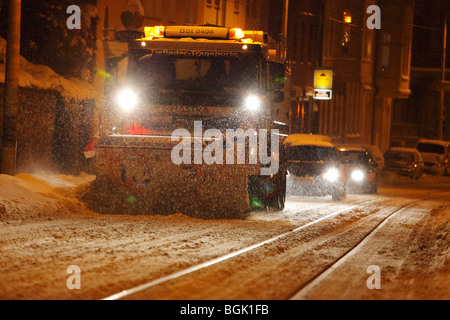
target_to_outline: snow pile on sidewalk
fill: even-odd
[[[69,211],[75,212],[77,208],[82,206],[77,199],[79,195],[89,184],[95,177],[87,175],[78,177],[64,176],[20,174],[16,176],[0,175],[0,223],[23,222],[34,220],[48,220],[57,216],[63,209],[65,214]]]
[[[450,191],[450,177],[446,176],[436,176],[424,174],[422,177],[415,181],[408,177],[399,175],[391,172],[387,172],[383,177],[380,177],[379,182],[381,187],[402,187],[416,189],[425,189],[434,190],[438,189]]]
[[[61,95],[67,99],[74,98],[79,100],[84,99],[95,99],[97,95],[97,92],[94,86],[85,81],[82,81],[78,79],[67,79],[57,74],[50,68],[44,65],[36,65],[31,63],[21,56],[20,61],[19,87],[36,87],[42,89],[50,89],[55,90],[61,93]],[[0,37],[0,83],[5,83],[5,75],[6,61],[5,57],[6,53],[6,40]]]

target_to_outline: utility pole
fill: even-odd
[[[280,54],[281,61],[285,62],[287,57],[286,55],[287,49],[287,36],[288,28],[289,8],[289,0],[284,0],[283,8],[282,25],[282,29],[281,50],[281,56]]]
[[[445,92],[444,85],[446,77],[446,61],[447,39],[447,25],[448,27],[447,20],[450,12],[447,12],[444,17],[444,21],[443,44],[442,61],[441,72],[441,78],[442,84],[440,94],[440,99],[438,121],[438,139],[441,140],[443,139],[443,127],[445,100]]]
[[[20,58],[20,36],[21,14],[21,0],[8,0],[8,20],[7,43],[5,79],[5,97],[3,115],[3,125],[1,151],[1,173],[11,175],[15,175],[16,171],[17,137],[17,120],[19,109],[19,80]]]

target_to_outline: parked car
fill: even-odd
[[[344,171],[340,162],[337,148],[328,137],[319,135],[297,134],[293,134],[286,138],[285,143],[288,149],[288,159],[287,163],[288,177],[288,192],[294,194],[316,196],[324,196],[331,195],[333,200],[340,200],[346,198],[346,188]]]
[[[416,148],[420,153],[424,161],[425,173],[436,175],[450,175],[450,143],[448,142],[436,140],[427,140],[423,139],[418,141]]]
[[[377,193],[378,176],[377,169],[378,165],[373,158],[371,154],[365,148],[351,147],[343,147],[339,149],[340,159],[346,173],[347,181],[347,190],[349,190],[367,193]]]
[[[424,169],[424,163],[420,153],[417,149],[413,148],[391,148],[386,152],[384,156],[385,160],[385,171],[395,172],[400,175],[407,176],[414,180],[414,179],[418,179],[423,175]]]

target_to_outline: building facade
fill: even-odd
[[[395,103],[406,100],[409,96],[411,47],[413,15],[413,2],[406,0],[379,1],[373,0],[306,0],[302,1],[290,1],[287,40],[287,61],[291,71],[290,118],[291,132],[316,133],[330,136],[338,144],[375,144],[383,151],[390,147],[392,108]],[[314,100],[314,73],[315,69],[328,69],[333,71],[333,84],[332,99],[328,101]],[[372,16],[372,12],[367,9],[374,4],[381,10],[381,29],[372,29],[367,26],[367,22]],[[282,32],[279,27],[283,0],[274,0],[272,10],[280,10],[271,21],[275,28],[271,31],[274,37]]]
[[[399,145],[414,146],[419,138],[435,139],[439,138],[439,125],[438,120],[441,113],[443,117],[442,140],[450,140],[450,128],[447,117],[450,113],[450,88],[446,85],[443,103],[441,106],[439,81],[450,81],[450,62],[447,55],[445,73],[443,68],[444,30],[445,19],[447,15],[447,25],[450,21],[450,3],[445,0],[428,1],[422,0],[415,0],[413,32],[411,74],[411,96],[406,100],[395,100],[393,107],[393,120],[391,140],[391,145]],[[450,44],[450,37],[448,33],[446,43]],[[442,105],[442,113],[440,109]]]
[[[121,1],[99,0],[96,5],[100,19],[97,37],[97,66],[101,70],[106,58],[126,52],[126,44],[114,40],[115,31],[126,29],[121,18],[122,13],[132,6],[138,7],[142,15],[141,25],[136,29],[142,29],[143,25],[209,24],[267,31],[274,40],[280,42],[286,37],[286,57],[289,74],[289,88],[286,92],[290,105],[287,115],[292,133],[318,133],[328,135],[339,144],[374,144],[384,151],[391,145],[391,135],[396,136],[398,127],[392,129],[391,123],[410,96],[410,70],[413,16],[414,9],[412,0],[315,0],[289,1],[287,25],[287,32],[283,35],[283,20],[285,0],[242,1],[218,0],[125,0]],[[314,73],[315,69],[329,69],[333,71],[333,98],[329,101],[314,100]],[[381,10],[381,29],[367,28],[367,21],[372,14],[366,10],[372,5],[377,5]],[[96,87],[101,88],[104,80],[100,73],[96,78]]]

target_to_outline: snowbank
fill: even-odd
[[[63,97],[67,99],[74,98],[78,100],[87,99],[95,99],[97,95],[97,91],[94,86],[84,81],[72,78],[73,79],[67,79],[57,74],[49,67],[42,65],[36,65],[31,63],[21,56],[20,63],[19,86],[22,87],[36,87],[42,89],[51,89],[60,92]],[[0,82],[5,83],[6,40],[0,37]]]
[[[83,191],[95,177],[84,174],[79,177],[60,175],[37,174],[33,175],[27,174],[20,174],[16,176],[0,175],[0,223],[21,222],[39,219],[47,219],[55,216],[56,213],[62,210],[67,211],[67,205],[78,205],[77,195]]]
[[[439,190],[446,190],[450,191],[450,177],[446,176],[437,176],[424,174],[423,176],[416,181],[414,181],[408,177],[399,175],[393,172],[386,172],[384,176],[380,177],[379,182],[379,186],[387,188],[393,187],[397,187],[412,189],[420,189],[432,191]]]

